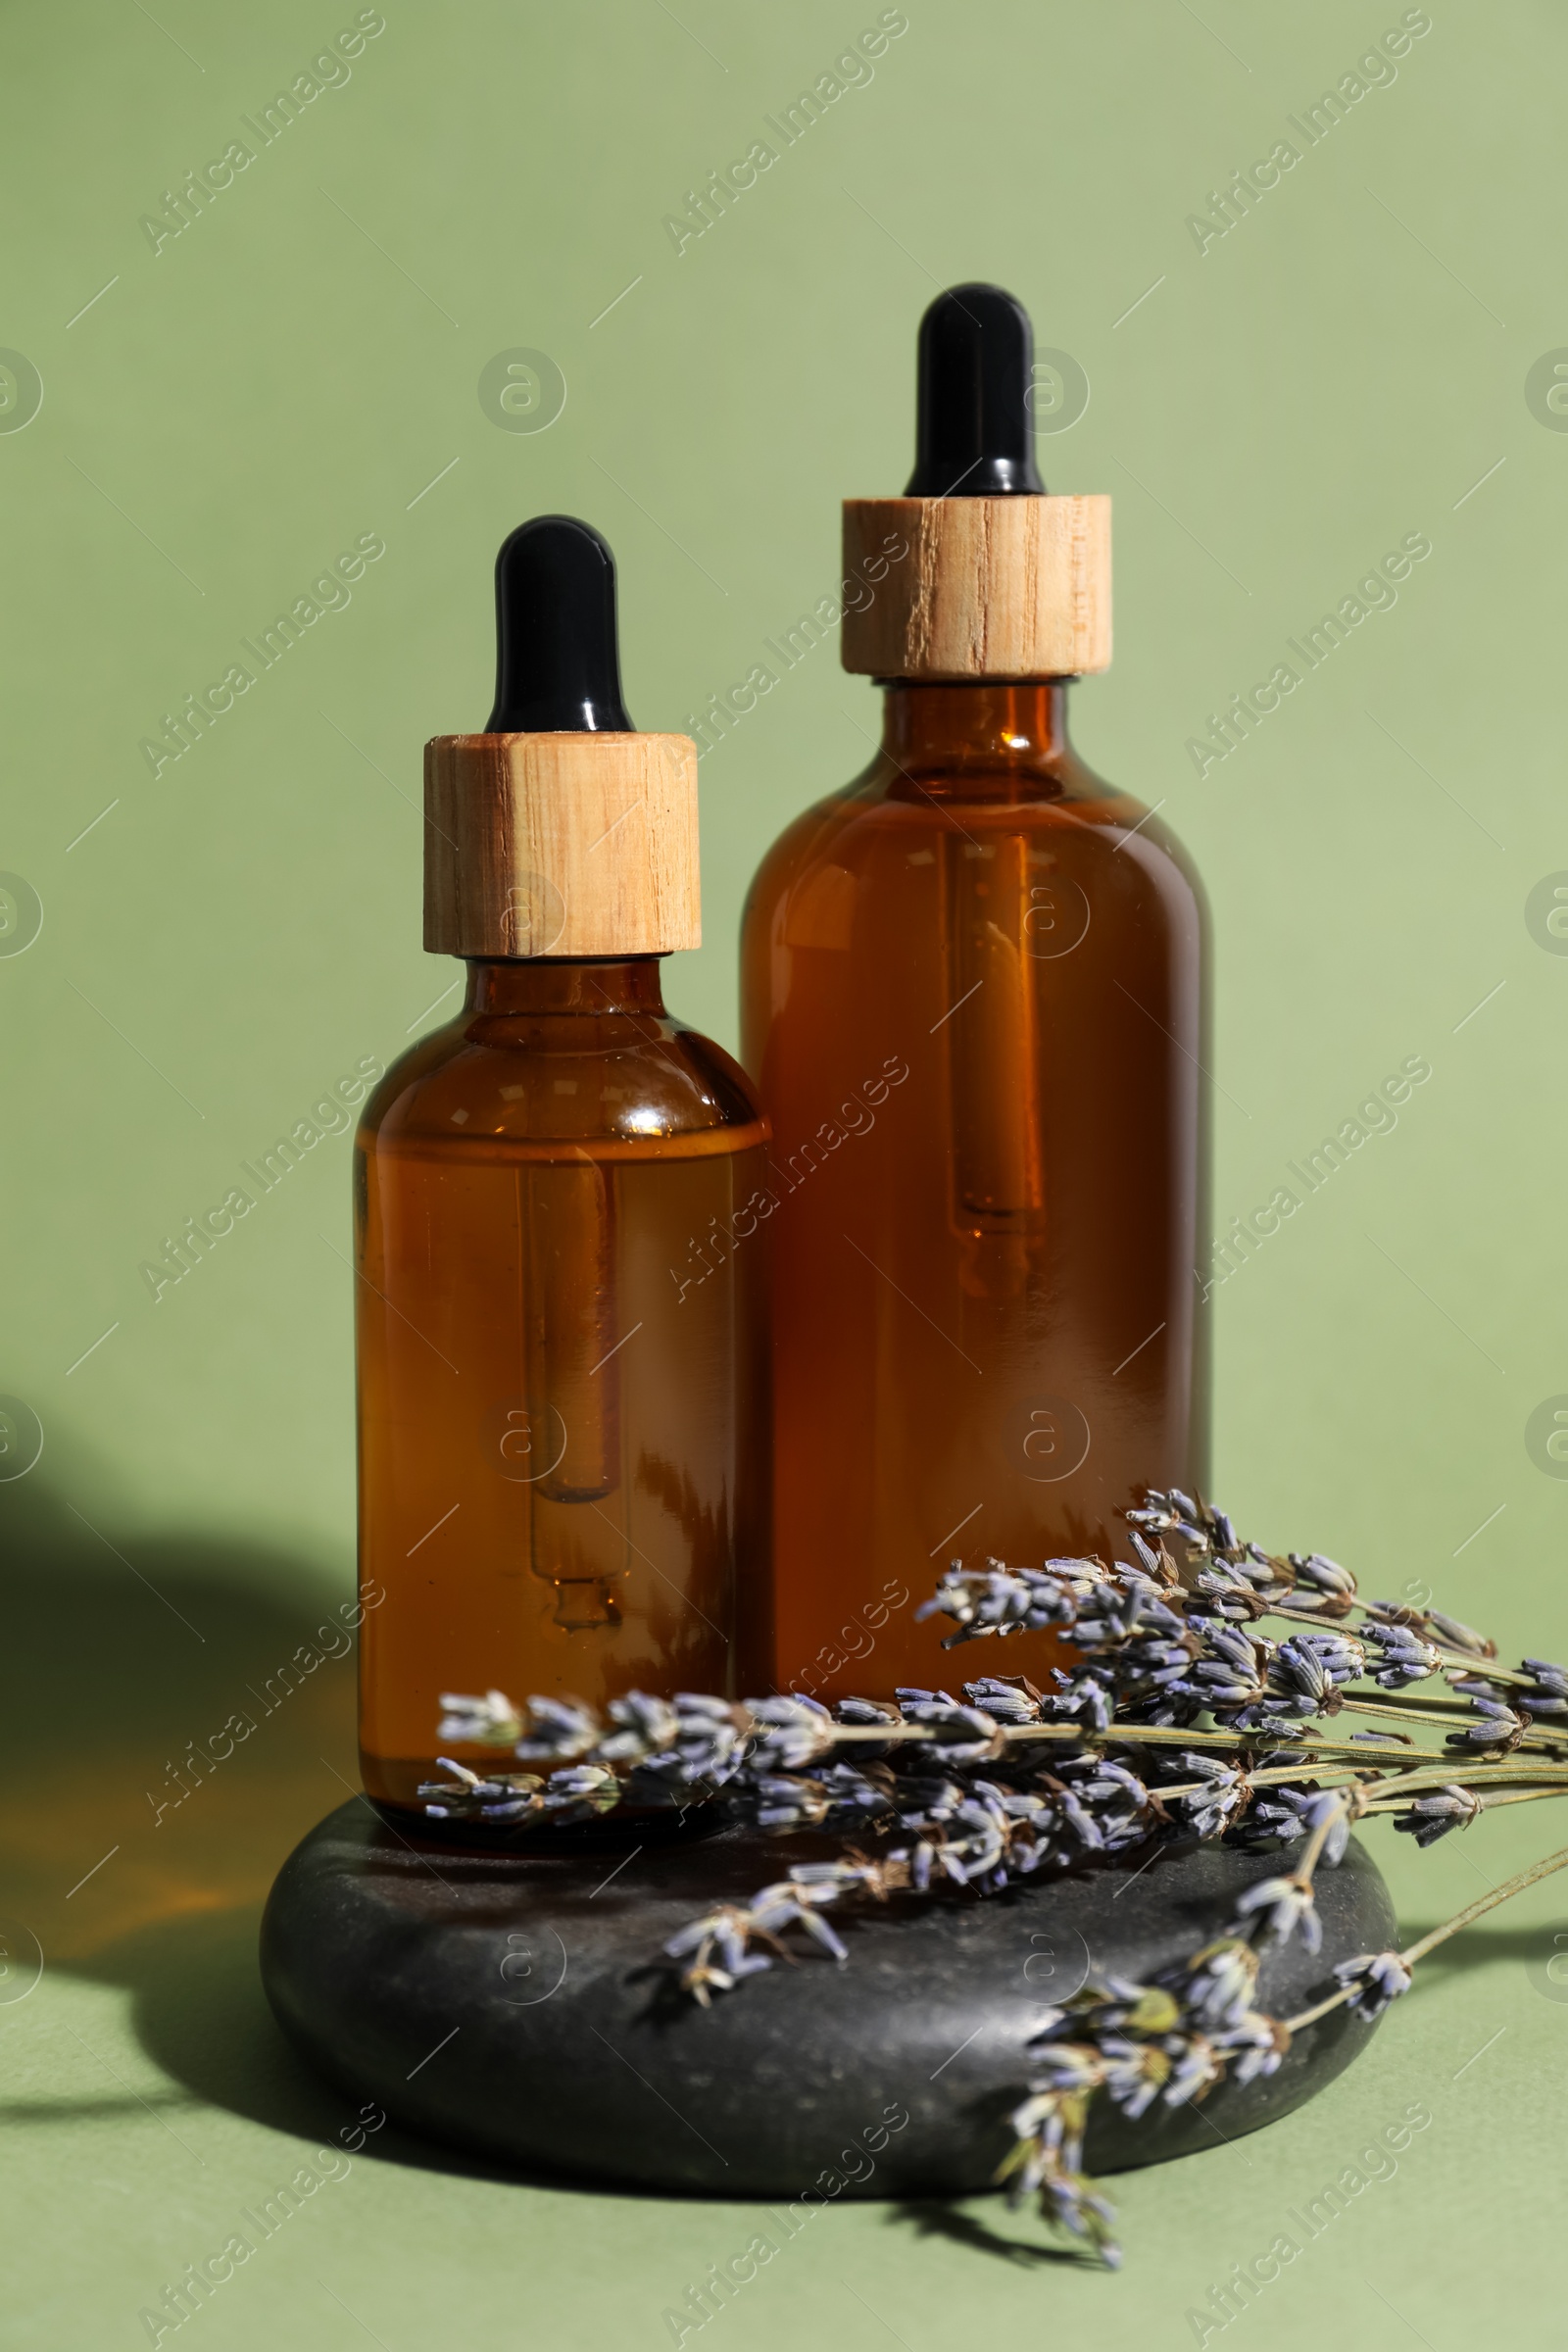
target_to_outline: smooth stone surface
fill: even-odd
[[[662,1942],[716,1901],[747,1899],[797,1861],[829,1850],[819,1838],[763,1839],[744,1831],[633,1854],[472,1854],[410,1844],[360,1799],[338,1808],[301,1843],[277,1877],[262,1926],[263,1980],[280,2025],[308,2059],[360,2101],[372,2097],[409,2130],[547,2176],[693,2193],[796,2198],[830,2169],[840,2194],[928,2196],[983,2190],[1011,2142],[1006,2118],[1030,2072],[1025,2044],[1045,2006],[1075,1991],[1089,1970],[1139,1979],[1187,1955],[1222,1929],[1243,1886],[1282,1870],[1282,1859],[1206,1846],[975,1899],[955,1894],[835,1912],[852,1958],[844,1967],[814,1953],[752,1979],[703,2011],[679,1991]],[[1137,2126],[1096,2101],[1087,2151],[1091,2170],[1110,2172],[1223,2143],[1290,2112],[1329,2082],[1367,2044],[1372,2030],[1340,2010],[1300,2034],[1275,2076],[1244,2086],[1221,2082],[1201,2104],[1160,2109]],[[1265,1958],[1258,1998],[1268,2012],[1288,2016],[1331,1988],[1335,1961],[1395,1942],[1395,1918],[1382,1876],[1354,1839],[1342,1866],[1317,1877],[1325,1948],[1313,1959],[1294,1944]]]

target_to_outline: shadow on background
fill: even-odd
[[[1097,2269],[1097,2259],[1080,2248],[1012,2236],[972,2212],[962,2200],[904,2199],[891,2204],[885,2217],[890,2225],[910,2228],[917,2238],[939,2237],[972,2252],[986,2254],[1024,2271],[1060,2266]]]
[[[347,1642],[338,1605],[353,1598],[302,1558],[224,1536],[129,1534],[100,1503],[102,1482],[84,1479],[90,1516],[40,1471],[0,1489],[0,1585],[4,1613],[0,1744],[10,1801],[0,1830],[5,1920],[37,1937],[46,1967],[126,1989],[135,2031],[149,2057],[191,2093],[291,2132],[332,2135],[344,2120],[341,2102],[295,2062],[269,2013],[255,1962],[260,1911],[276,1869],[307,1829],[357,1788],[352,1644],[292,1684],[281,1671],[305,1643],[318,1650]],[[223,1762],[196,1762],[233,1717],[255,1725]],[[103,2111],[135,2103],[105,2069]]]
[[[37,1937],[47,1974],[66,1974],[126,1992],[131,2030],[144,2054],[178,2090],[132,2089],[113,2071],[114,2050],[94,2049],[103,2091],[0,2100],[0,2120],[17,2123],[151,2111],[178,2133],[183,2110],[215,2105],[277,2131],[335,2147],[358,2121],[358,2105],[305,2068],[277,2028],[260,1982],[258,1940],[263,1905],[282,1861],[314,1825],[359,1792],[353,1643],[288,1687],[280,1671],[302,1646],[336,1647],[352,1586],[333,1591],[318,1566],[279,1549],[220,1535],[128,1533],[85,1477],[90,1517],[38,1472],[0,1489],[0,1768],[12,1799],[0,1820],[0,1924],[11,1951]],[[519,2173],[404,2133],[386,2124],[356,2154],[468,2178],[518,2180]],[[241,1714],[255,1725],[227,1758],[203,1770],[192,1757]]]

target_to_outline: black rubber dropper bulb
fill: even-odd
[[[606,540],[588,524],[566,515],[545,515],[521,524],[502,545],[496,564],[497,660],[496,700],[485,732],[634,731],[622,702],[619,676],[614,562]]]
[[[926,498],[1043,494],[1046,488],[1036,468],[1030,396],[1033,378],[1033,333],[1028,314],[1014,298],[999,287],[977,283],[951,287],[933,301],[921,319],[918,342],[917,457],[905,496]]]

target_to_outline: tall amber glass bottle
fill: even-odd
[[[766,857],[752,888],[743,934],[743,1053],[773,1125],[774,1680],[824,1698],[931,1681],[940,1674],[933,1632],[913,1612],[948,1560],[1036,1565],[1054,1553],[1126,1549],[1119,1514],[1144,1486],[1203,1483],[1206,1441],[1205,1318],[1195,1269],[1206,1212],[1205,908],[1191,862],[1156,814],[1093,774],[1067,741],[1068,682],[1109,663],[1108,500],[1045,496],[1032,456],[1030,321],[999,288],[961,285],[935,302],[921,324],[918,463],[906,498],[846,505],[843,662],[884,686],[883,743],[864,774],[798,818]]]
[[[487,732],[435,740],[426,753],[426,947],[468,962],[465,1008],[394,1064],[368,1103],[356,1148],[363,1774],[370,1796],[410,1815],[440,1752],[496,1768],[496,1752],[436,1740],[444,1692],[605,1699],[631,1689],[729,1690],[739,1614],[759,1604],[766,1537],[764,1122],[748,1079],[723,1052],[665,1012],[659,956],[698,941],[695,749],[687,738],[633,733],[619,698],[612,559],[596,533],[565,517],[543,517],[512,535],[497,562],[500,685]]]

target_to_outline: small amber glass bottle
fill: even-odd
[[[959,286],[931,306],[921,331],[919,461],[906,497],[846,507],[844,663],[885,685],[884,738],[866,773],[797,819],[766,857],[751,891],[743,933],[743,1051],[773,1126],[774,1681],[825,1699],[939,1680],[933,1635],[913,1614],[948,1559],[1036,1566],[1053,1553],[1126,1551],[1122,1512],[1146,1485],[1201,1485],[1206,1467],[1206,1322],[1195,1267],[1206,1224],[1205,910],[1193,866],[1159,817],[1097,777],[1070,748],[1065,721],[1069,678],[1109,663],[1107,500],[1045,497],[1031,454],[1031,329],[1022,309],[997,288]]]
[[[760,1605],[766,1527],[764,1122],[748,1080],[727,1054],[665,1012],[659,956],[698,943],[695,750],[686,738],[635,734],[620,706],[610,550],[582,523],[547,516],[512,535],[497,564],[501,683],[487,732],[432,742],[426,763],[426,946],[468,961],[464,1010],[394,1064],[366,1107],[356,1151],[363,1771],[368,1793],[400,1816],[416,1816],[438,1752],[500,1769],[511,1759],[436,1737],[444,1693],[550,1694],[601,1704],[630,1689],[730,1690],[740,1614]]]

